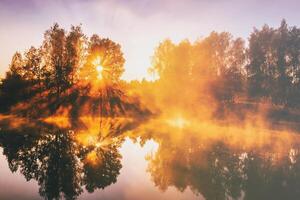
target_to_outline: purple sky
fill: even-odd
[[[174,0],[112,0],[108,1],[98,0],[6,0],[0,0],[0,75],[3,75],[7,68],[12,56],[15,51],[23,51],[27,49],[32,45],[36,46],[40,45],[43,38],[44,31],[50,27],[54,22],[58,22],[62,27],[69,28],[71,24],[76,25],[82,23],[83,31],[89,36],[94,33],[104,37],[108,37],[121,44],[126,60],[126,70],[123,77],[126,79],[131,79],[147,77],[147,69],[151,64],[151,57],[153,54],[153,49],[164,39],[169,38],[176,42],[186,38],[192,41],[207,35],[212,31],[229,31],[235,36],[240,36],[246,39],[254,26],[259,27],[266,23],[272,26],[278,26],[282,18],[285,18],[290,25],[300,25],[300,13],[299,11],[300,3],[295,0],[273,0],[261,1],[255,0],[251,1],[243,0],[184,0],[180,1]]]

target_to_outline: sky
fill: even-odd
[[[151,65],[151,58],[155,49],[163,39],[170,39],[177,43],[184,39],[188,39],[192,42],[206,36],[213,31],[228,31],[236,37],[247,39],[254,27],[260,28],[264,24],[277,27],[282,19],[286,19],[289,25],[300,26],[300,14],[299,9],[300,3],[295,0],[213,0],[102,0],[0,0],[0,76],[4,76],[7,70],[13,54],[17,51],[23,52],[33,46],[38,47],[42,42],[44,32],[56,22],[68,30],[71,25],[82,25],[83,31],[88,37],[95,33],[103,37],[107,37],[120,44],[126,60],[123,79],[127,80],[147,78],[152,79],[147,70]]]

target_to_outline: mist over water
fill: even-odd
[[[71,26],[70,30],[66,30],[56,23],[44,32],[44,39],[39,47],[32,47],[24,52],[16,52],[4,78],[0,80],[0,140],[2,172],[1,176],[8,179],[8,183],[0,182],[1,188],[7,188],[9,184],[18,192],[7,190],[0,191],[0,198],[47,199],[206,199],[296,199],[300,196],[300,169],[299,164],[300,132],[300,59],[300,29],[289,25],[283,20],[278,28],[273,28],[266,25],[250,34],[247,47],[244,40],[226,32],[211,32],[208,36],[192,42],[185,40],[175,43],[168,39],[161,42],[154,50],[149,73],[157,76],[155,80],[127,81],[121,80],[126,59],[123,54],[121,45],[109,39],[96,34],[89,36],[85,35],[80,26]]]
[[[62,197],[69,199],[75,198],[82,199],[138,199],[142,198],[151,199],[179,198],[186,199],[225,199],[229,198],[260,199],[295,199],[298,195],[300,169],[299,164],[299,150],[300,136],[290,131],[272,131],[267,129],[249,126],[241,127],[226,126],[184,118],[168,118],[154,117],[135,126],[125,125],[134,122],[114,121],[106,118],[102,119],[105,125],[99,128],[99,118],[91,118],[81,117],[81,126],[66,128],[54,123],[47,123],[40,120],[29,123],[15,123],[22,120],[12,117],[2,121],[0,135],[0,143],[3,155],[1,159],[2,167],[2,176],[8,178],[10,182],[2,181],[1,186],[12,184],[19,188],[16,197],[26,190],[23,199],[57,198]],[[3,198],[12,197],[9,191],[4,190],[0,193]],[[118,127],[127,127],[122,129]]]

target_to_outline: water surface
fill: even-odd
[[[129,119],[102,119],[100,124],[98,118],[84,118],[67,126],[56,119],[50,120],[34,120],[15,118],[8,118],[1,121],[0,140],[1,151],[0,162],[1,166],[0,171],[0,199],[55,199],[59,198],[72,199],[241,199],[300,199],[300,173],[299,156],[300,138],[296,132],[270,130],[259,127],[218,125],[211,122],[195,122],[185,119],[165,120],[158,118],[137,123]]]

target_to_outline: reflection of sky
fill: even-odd
[[[110,1],[96,0],[76,1],[66,0],[53,0],[49,1],[33,0],[0,0],[0,74],[3,74],[7,67],[12,55],[15,51],[28,49],[32,45],[39,45],[42,40],[42,33],[55,22],[57,22],[67,28],[72,24],[77,24],[82,23],[84,32],[89,35],[96,33],[104,37],[109,37],[121,44],[126,58],[126,70],[124,78],[129,79],[139,78],[147,75],[147,69],[150,65],[150,58],[153,53],[153,49],[163,38],[170,38],[176,41],[186,38],[193,39],[206,35],[213,30],[220,31],[229,31],[238,36],[247,37],[253,26],[262,26],[265,22],[272,26],[277,26],[282,18],[286,18],[289,24],[294,25],[299,25],[299,20],[300,14],[298,11],[299,5],[298,1],[294,0],[287,1],[281,0],[268,1],[248,0],[246,1],[234,0],[227,1],[223,0],[205,0],[201,1],[195,0],[177,1],[171,0],[155,1],[145,0],[114,0]]]
[[[152,182],[149,173],[146,173],[147,163],[145,156],[150,153],[154,153],[157,148],[157,144],[152,141],[148,141],[142,148],[138,143],[133,143],[131,140],[127,139],[121,147],[120,151],[123,157],[122,162],[123,167],[120,172],[120,174],[117,179],[117,183],[107,187],[103,190],[97,190],[93,193],[89,193],[85,192],[80,195],[78,199],[90,200],[103,199],[117,200],[121,199],[128,200],[138,200],[142,199],[146,200],[159,199],[199,199],[199,195],[197,198],[188,188],[183,194],[171,186],[166,192],[161,192]],[[35,181],[26,182],[26,181],[23,175],[19,175],[19,172],[12,174],[8,167],[7,162],[1,151],[0,158],[0,199],[18,199],[29,200],[40,199],[38,192],[38,187]]]

